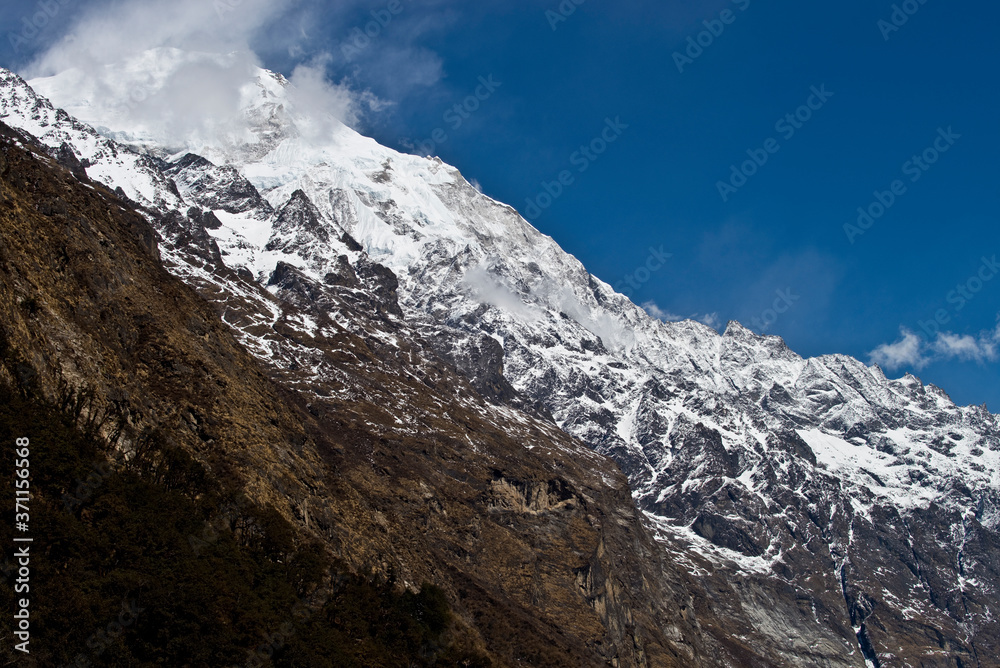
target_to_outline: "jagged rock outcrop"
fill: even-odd
[[[266,216],[274,212],[268,202],[262,198],[256,188],[232,166],[219,167],[200,156],[189,153],[173,163],[162,163],[162,172],[173,178],[179,189],[183,189],[190,201],[207,210],[221,210],[231,214],[253,213]]]

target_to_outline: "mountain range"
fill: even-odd
[[[226,438],[249,486],[347,562],[397,567],[408,587],[424,579],[442,585],[498,665],[976,667],[1000,665],[1000,419],[984,407],[955,405],[943,390],[840,354],[805,360],[774,336],[760,336],[734,321],[721,332],[696,321],[659,321],[601,280],[508,205],[494,201],[440,159],[397,153],[307,106],[282,75],[256,69],[241,89],[239,119],[183,142],[131,109],[125,91],[104,91],[78,69],[30,82],[0,69],[0,121],[13,129],[12,145],[36,148],[115,206],[137,211],[150,227],[148,257],[207,303],[234,341],[296,407],[306,433],[256,453],[212,425],[209,405],[130,414],[135,427],[167,418],[186,421],[197,436],[190,450],[203,459]],[[120,66],[123,83],[141,76],[145,98],[169,94],[172,72],[213,56],[161,48]],[[82,384],[105,376],[98,362],[53,337],[44,357],[48,376]],[[519,657],[476,607],[508,607],[523,633],[555,648],[551,656]],[[349,485],[354,504],[329,505]],[[102,400],[112,402],[114,383],[104,379]],[[334,469],[352,480],[331,484]],[[353,463],[334,465],[328,450]]]

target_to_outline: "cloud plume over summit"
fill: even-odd
[[[44,78],[58,75],[63,78],[58,90],[67,95],[66,78],[73,82],[69,90],[74,100],[53,100],[58,104],[77,104],[71,111],[91,123],[157,134],[155,139],[178,148],[238,140],[246,133],[242,104],[263,63],[254,50],[267,40],[265,32],[294,10],[301,12],[306,5],[290,0],[219,0],[215,2],[180,0],[175,2],[130,0],[123,3],[88,6],[68,32],[28,66],[23,73],[45,91]],[[332,55],[320,52],[308,56],[299,48],[301,56],[289,75],[292,86],[290,94],[300,118],[300,131],[324,132],[331,121],[357,126],[365,113],[383,108],[386,104],[371,93],[351,85],[347,80],[332,83],[327,74]]]

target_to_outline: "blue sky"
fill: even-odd
[[[1000,248],[998,221],[1000,143],[997,26],[1000,6],[990,3],[956,5],[937,0],[896,3],[849,0],[837,3],[748,0],[613,3],[540,1],[459,3],[446,0],[357,0],[329,5],[288,0],[277,3],[248,39],[265,66],[288,73],[298,64],[322,62],[331,81],[376,94],[387,105],[362,117],[360,129],[393,148],[433,152],[478,182],[487,194],[515,206],[596,274],[657,314],[737,321],[783,337],[801,355],[843,353],[880,362],[891,376],[909,371],[946,389],[958,403],[984,403],[1000,411],[999,271],[990,267]],[[10,24],[40,11],[38,3],[0,2],[6,21],[0,63],[21,69],[97,3],[85,0],[54,1],[58,9],[39,34],[12,47]],[[652,249],[672,255],[657,272],[643,270]],[[247,0],[221,0],[236,18],[253,9]],[[880,216],[862,220],[868,229],[857,226],[860,207]],[[734,167],[752,175],[732,180]],[[365,27],[374,37],[358,40]]]

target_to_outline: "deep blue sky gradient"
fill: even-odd
[[[1000,274],[958,313],[946,295],[977,272],[982,258],[1000,254],[998,217],[1000,162],[998,4],[927,1],[887,42],[877,24],[893,14],[892,1],[846,0],[836,3],[748,0],[615,3],[587,0],[553,30],[545,11],[558,9],[558,0],[511,3],[400,0],[402,9],[361,54],[347,61],[341,47],[389,1],[362,1],[334,8],[303,6],[257,39],[256,49],[267,66],[284,72],[322,52],[330,52],[330,79],[370,90],[393,105],[366,118],[362,131],[399,150],[429,138],[440,127],[449,137],[432,151],[480,183],[486,193],[521,210],[565,169],[573,170],[574,182],[533,223],[613,286],[645,264],[650,246],[674,254],[632,297],[678,315],[709,314],[750,324],[774,304],[776,292],[789,290],[799,299],[768,328],[803,356],[845,352],[868,362],[870,350],[899,339],[901,325],[915,331],[943,307],[952,319],[944,329],[971,336],[996,327],[1000,303]],[[945,359],[918,370],[902,368],[942,387],[959,403],[984,403],[1000,411],[1000,363]],[[843,228],[896,179],[904,179],[908,190],[873,227],[850,244]],[[716,184],[773,136],[781,148],[725,203]],[[904,163],[933,143],[942,127],[962,136],[916,184],[901,174]],[[573,153],[599,135],[608,117],[629,127],[583,174],[570,164]],[[672,56],[727,9],[735,20],[680,74]],[[814,85],[834,94],[788,141],[775,129],[775,122],[807,101]],[[457,130],[445,112],[475,92],[480,76],[503,82]],[[4,38],[0,62],[18,66],[29,54],[12,52]],[[28,3],[7,3],[5,16],[17,16]],[[61,21],[79,9],[68,6]]]

